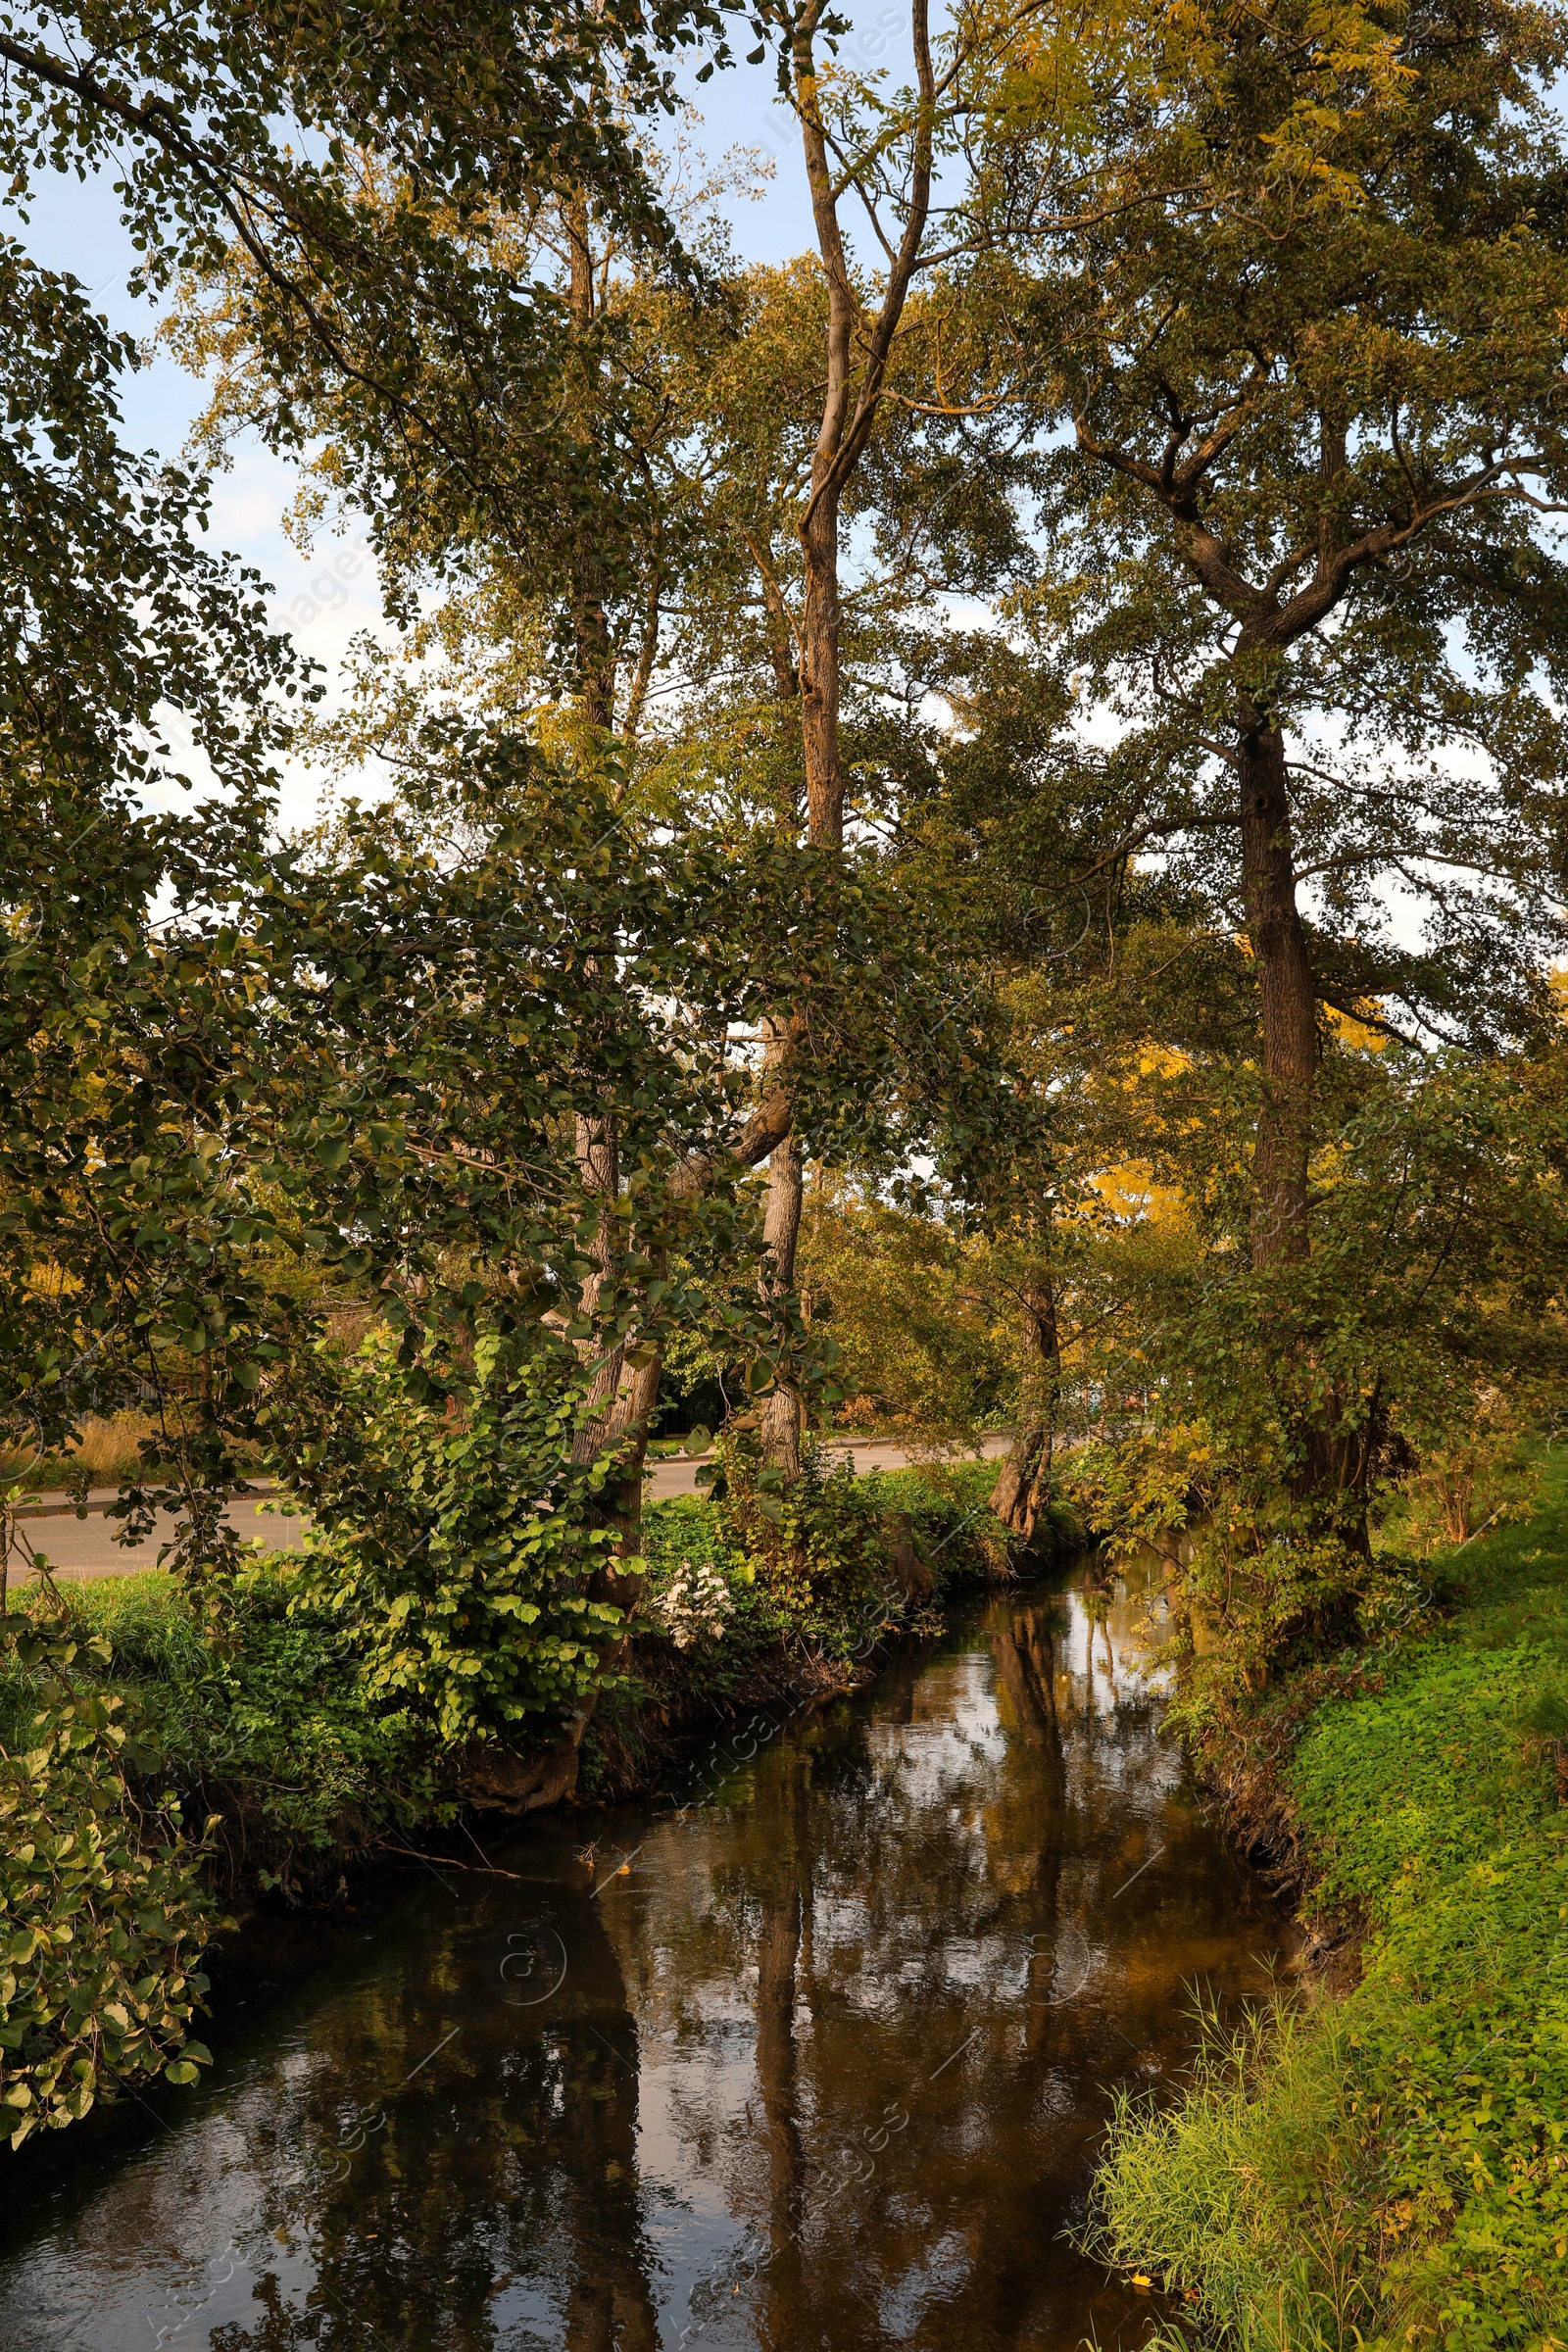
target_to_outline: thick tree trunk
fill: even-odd
[[[1262,723],[1243,728],[1238,742],[1245,904],[1256,977],[1263,1042],[1263,1094],[1254,1141],[1253,1265],[1304,1259],[1308,1255],[1307,1186],[1314,1092],[1319,1056],[1315,988],[1297,900],[1283,734],[1278,728]]]
[[[780,1299],[793,1289],[803,1197],[803,1170],[799,1143],[792,1132],[771,1153],[764,1228],[763,1284],[771,1299]],[[761,1445],[764,1458],[791,1479],[800,1475],[802,1403],[796,1389],[782,1383],[768,1397],[762,1414]]]
[[[990,1499],[993,1514],[1020,1534],[1026,1544],[1034,1543],[1051,1500],[1054,1439],[1059,1412],[1062,1378],[1059,1333],[1053,1279],[1048,1265],[1037,1269],[1023,1291],[1022,1308],[1032,1366],[1024,1386],[1022,1425],[1012,1449],[1004,1462]]]
[[[1283,736],[1277,727],[1259,723],[1243,727],[1239,740],[1243,866],[1249,936],[1253,954],[1263,1041],[1263,1087],[1254,1151],[1253,1266],[1301,1264],[1309,1255],[1308,1185],[1316,1082],[1320,1058],[1316,993],[1303,923],[1298,906]],[[1294,1482],[1297,1498],[1316,1512],[1327,1509],[1343,1538],[1358,1551],[1369,1550],[1366,1494],[1375,1446],[1369,1433],[1348,1436],[1337,1429],[1338,1412],[1332,1394],[1317,1402],[1296,1427],[1298,1452]]]
[[[836,850],[843,845],[844,790],[839,734],[841,688],[840,646],[839,519],[837,495],[821,493],[802,536],[806,573],[801,674],[801,709],[808,840]]]

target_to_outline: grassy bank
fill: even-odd
[[[1395,2347],[1558,2352],[1568,2343],[1568,1479],[1551,1461],[1535,1513],[1431,1564],[1437,1606],[1379,1645],[1290,1685],[1258,1706],[1250,1728],[1253,1768],[1275,1750],[1274,1800],[1307,1870],[1306,1917],[1342,1966],[1233,2041],[1212,2036],[1175,2110],[1123,2104],[1101,2178],[1099,2248],[1110,2260],[1152,2276],[1185,2301],[1192,2318],[1162,2340],[1282,2352],[1395,2352]]]

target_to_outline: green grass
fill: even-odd
[[[1568,1814],[1559,1798],[1559,1738],[1568,1725],[1568,1497],[1558,1471],[1532,1518],[1489,1536],[1449,1562],[1465,1579],[1446,1620],[1391,1654],[1354,1696],[1329,1696],[1309,1719],[1284,1774],[1314,1870],[1312,1911],[1357,1922],[1365,1934],[1360,1982],[1348,1992],[1283,2003],[1229,2045],[1210,2034],[1184,2101],[1169,2113],[1123,2105],[1101,2178],[1100,2245],[1110,2260],[1147,2269],[1192,2300],[1194,2340],[1276,2352],[1432,2346],[1454,2352],[1568,2345]]]
[[[155,1777],[187,1791],[187,1813],[221,1809],[240,1844],[255,1844],[258,1867],[274,1869],[334,1847],[368,1842],[381,1829],[411,1822],[429,1807],[436,1786],[403,1716],[373,1709],[361,1697],[343,1632],[320,1611],[290,1614],[287,1570],[275,1557],[242,1573],[217,1641],[206,1639],[197,1601],[180,1582],[161,1570],[61,1584],[61,1596],[71,1617],[111,1645],[102,1681],[128,1698],[142,1730],[138,1742]],[[23,1748],[39,1696],[37,1684],[9,1651],[0,1660],[0,1745]]]

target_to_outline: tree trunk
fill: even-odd
[[[1051,1500],[1054,1437],[1059,1413],[1062,1379],[1059,1334],[1053,1279],[1049,1264],[1036,1269],[1023,1291],[1022,1303],[1027,1343],[1034,1360],[1032,1378],[1025,1381],[1023,1424],[1013,1447],[1003,1466],[991,1497],[992,1513],[1033,1544]]]
[[[843,845],[844,788],[839,736],[841,689],[840,651],[839,518],[837,494],[825,491],[816,497],[801,540],[806,564],[801,676],[801,709],[808,840],[838,851]],[[813,475],[826,472],[820,450]]]
[[[1307,1190],[1314,1091],[1319,1058],[1315,988],[1297,901],[1283,735],[1277,727],[1260,722],[1241,730],[1239,744],[1244,889],[1249,936],[1254,960],[1263,1041],[1263,1090],[1254,1148],[1253,1265],[1303,1260],[1308,1254]]]
[[[570,592],[577,687],[583,715],[591,728],[608,733],[614,724],[616,662],[606,608],[603,569],[590,539],[578,538]],[[563,211],[569,255],[568,307],[575,328],[585,337],[593,326],[597,309],[594,265],[586,196],[575,190],[564,200]]]
[[[791,76],[827,302],[822,408],[811,466],[811,493],[798,529],[805,573],[799,678],[808,841],[836,855],[843,851],[845,792],[840,744],[841,665],[840,516],[843,492],[861,457],[881,401],[888,359],[922,250],[928,216],[937,87],[930,49],[927,0],[913,0],[911,34],[922,112],[914,142],[907,214],[881,303],[863,347],[857,392],[857,336],[862,325],[861,308],[850,270],[839,219],[841,155],[830,146],[813,45],[826,17],[822,0],[807,0],[790,24]],[[787,1225],[791,1275],[800,1210],[799,1151],[792,1169],[775,1166],[767,1210],[776,1269]],[[773,1459],[792,1476],[799,1459],[799,1406],[775,1399],[765,1439]],[[794,675],[770,602],[776,676]],[[766,602],[769,566],[760,563]]]
[[[1263,1086],[1254,1152],[1254,1202],[1251,1252],[1254,1268],[1303,1263],[1309,1256],[1308,1185],[1316,1078],[1320,1059],[1316,992],[1297,899],[1284,741],[1279,728],[1260,722],[1244,726],[1239,737],[1243,867],[1249,936],[1253,953],[1263,1040]],[[1298,1501],[1324,1511],[1353,1549],[1369,1552],[1366,1494],[1376,1446],[1370,1431],[1351,1437],[1338,1431],[1339,1410],[1331,1394],[1303,1412],[1297,1425],[1298,1461],[1293,1484]],[[1311,1341],[1287,1335],[1283,1341],[1299,1357]]]
[[[808,842],[836,853],[843,851],[844,788],[839,740],[841,606],[839,578],[839,494],[830,484],[849,398],[851,336],[856,310],[841,253],[829,255],[828,394],[812,470],[813,494],[801,539],[806,571],[799,689]],[[772,1154],[766,1219],[772,1287],[777,1294],[792,1287],[802,1200],[802,1163],[798,1140],[793,1136]],[[763,1422],[763,1457],[793,1479],[800,1470],[800,1399],[781,1390],[770,1398]],[[811,141],[808,139],[808,169],[813,169]]]
[[[775,1148],[769,1158],[769,1183],[764,1227],[763,1285],[772,1301],[781,1300],[793,1288],[803,1196],[803,1170],[799,1143],[793,1133]],[[762,1414],[761,1446],[764,1459],[781,1469],[788,1480],[797,1478],[801,1467],[801,1398],[795,1388],[782,1382],[768,1397]]]

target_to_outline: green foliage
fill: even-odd
[[[661,1590],[681,1562],[715,1570],[739,1588],[754,1582],[754,1573],[734,1542],[721,1512],[709,1498],[695,1496],[680,1496],[645,1504],[642,1525],[643,1549],[648,1565],[645,1591],[651,1596]]]
[[[575,1458],[573,1441],[585,1431],[587,1378],[575,1350],[537,1342],[527,1348],[491,1329],[474,1341],[470,1372],[447,1362],[435,1384],[428,1353],[405,1365],[392,1334],[373,1334],[336,1380],[327,1413],[314,1425],[307,1451],[317,1528],[308,1538],[298,1573],[299,1603],[344,1628],[369,1705],[407,1711],[445,1743],[495,1737],[541,1713],[560,1721],[602,1684],[607,1656],[620,1640],[622,1610],[590,1590],[595,1572],[614,1555],[618,1533],[596,1508],[612,1466],[610,1456]],[[622,1556],[622,1577],[641,1564]]]
[[[1135,2093],[1118,2091],[1086,2243],[1106,2264],[1157,2281],[1194,2307],[1200,2343],[1234,2352],[1362,2352],[1368,2306],[1360,2255],[1366,2213],[1358,2201],[1348,2031],[1331,2010],[1314,2015],[1285,1997],[1256,2011],[1237,2033],[1226,2033],[1210,2010],[1198,2008],[1200,2041],[1174,2116]],[[1186,2333],[1160,2329],[1148,2339],[1148,2352],[1192,2352]]]
[[[1568,1329],[1560,1275],[1568,1260],[1563,1051],[1475,1067],[1380,1052],[1335,1077],[1350,1096],[1345,1121],[1314,1156],[1313,1253],[1299,1264],[1253,1266],[1244,1247],[1245,1217],[1220,1190],[1224,1126],[1150,1138],[1166,1174],[1195,1201],[1194,1247],[1171,1266],[1132,1266],[1139,1303],[1114,1382],[1135,1431],[1111,1428],[1072,1465],[1087,1516],[1117,1544],[1152,1542],[1166,1552],[1189,1606],[1223,1636],[1222,1653],[1205,1670],[1258,1688],[1287,1660],[1378,1631],[1422,1558],[1523,1500],[1531,1481],[1516,1449],[1525,1418],[1553,1411],[1568,1380]]]
[[[1004,1580],[1010,1572],[1015,1544],[986,1507],[995,1472],[989,1463],[963,1463],[852,1478],[846,1466],[828,1470],[820,1455],[808,1448],[802,1480],[788,1490],[749,1457],[737,1463],[734,1445],[726,1448],[714,1497],[680,1497],[647,1505],[643,1521],[648,1601],[654,1602],[683,1566],[712,1569],[729,1585],[733,1615],[722,1645],[754,1653],[771,1643],[804,1640],[828,1657],[843,1659],[864,1629],[866,1603],[874,1601],[893,1619],[909,1601],[890,1573],[890,1557],[900,1533],[908,1533],[916,1558],[930,1569],[935,1595],[970,1581]],[[640,1636],[647,1630],[642,1601],[632,1624]]]
[[[789,1481],[760,1458],[754,1432],[741,1428],[721,1441],[717,1465],[708,1476],[716,1539],[710,1557],[727,1564],[753,1592],[752,1607],[769,1629],[792,1640],[798,1638],[829,1657],[847,1657],[871,1606],[883,1605],[896,1619],[911,1601],[891,1564],[902,1540],[909,1541],[916,1562],[930,1573],[932,1594],[964,1578],[1007,1576],[1015,1544],[985,1507],[996,1473],[985,1463],[857,1477],[849,1460],[830,1465],[819,1446],[805,1448],[800,1479]]]
[[[847,1432],[868,1427],[930,1444],[974,1440],[987,1423],[1010,1414],[1017,1383],[1005,1330],[999,1333],[991,1300],[978,1293],[983,1277],[961,1232],[927,1215],[825,1187],[812,1189],[803,1219],[797,1281],[809,1300],[813,1326],[824,1325],[843,1350],[843,1378],[851,1398],[834,1417]]]
[[[994,1459],[927,1461],[914,1468],[867,1474],[859,1483],[882,1511],[885,1527],[908,1518],[915,1553],[931,1570],[937,1592],[970,1582],[1004,1582],[1014,1573],[1020,1546],[1016,1535],[997,1520],[989,1507],[998,1469]],[[1038,1547],[1044,1552],[1071,1550],[1084,1543],[1084,1529],[1066,1499],[1056,1496],[1050,1505]]]
[[[30,1457],[69,1446],[84,1412],[113,1412],[212,1348],[219,1361],[230,1328],[267,1348],[273,1312],[233,1231],[240,1200],[214,1129],[250,1016],[222,913],[260,846],[288,700],[309,673],[265,625],[254,577],[198,545],[206,488],[176,468],[155,469],[128,454],[118,437],[118,381],[133,355],[93,314],[78,287],[29,267],[13,244],[0,243],[0,372],[7,398],[0,437],[0,791],[6,846],[0,885],[7,970],[0,1029],[0,1440]],[[222,1476],[230,1462],[211,1417],[197,1412],[180,1445],[187,1489]],[[202,759],[210,789],[194,808],[180,807]]]
[[[1026,317],[1036,414],[1059,428],[1044,458],[1043,562],[1019,603],[1053,676],[1103,697],[1120,721],[1113,748],[1091,761],[1126,851],[1082,858],[1107,894],[1128,851],[1155,849],[1162,868],[1207,900],[1223,932],[1244,904],[1258,956],[1259,865],[1241,874],[1240,765],[1260,728],[1284,735],[1282,860],[1316,875],[1305,941],[1318,1003],[1482,1044],[1537,1032],[1546,1004],[1542,974],[1561,918],[1553,877],[1564,840],[1561,654],[1568,574],[1551,516],[1568,475],[1559,395],[1568,251],[1540,192],[1562,174],[1565,140],[1552,90],[1566,52],[1563,12],[1501,0],[1425,13],[1418,24],[1353,6],[1321,21],[1295,0],[1257,11],[1218,6],[1123,23],[1129,89],[1152,77],[1148,105],[1109,90],[1077,140],[1063,140],[1052,82],[1020,74],[1012,103],[999,110],[979,186],[1008,257],[977,271],[972,300]],[[1390,925],[1386,895],[1395,874],[1426,917],[1420,937]],[[1094,224],[1080,225],[1082,172],[1096,191]],[[1023,179],[1036,188],[1034,220],[1017,209]]]
[[[0,1622],[0,1639],[45,1699],[24,1733],[26,1746],[0,1750],[0,2091],[14,2148],[41,2126],[63,2128],[123,2084],[159,2077],[189,2084],[209,2054],[188,2029],[208,1982],[195,1965],[220,1921],[200,1879],[208,1845],[187,1839],[168,1811],[142,1809],[126,1776],[144,1761],[137,1711],[112,1692],[82,1685],[73,1668],[109,1662],[107,1643],[90,1640],[63,1613],[13,1614]]]
[[[1550,2342],[1568,2299],[1568,1817],[1561,1808],[1562,1681],[1568,1654],[1568,1512],[1559,1478],[1540,1514],[1483,1540],[1464,1555],[1465,1594],[1452,1621],[1394,1648],[1341,1692],[1322,1689],[1284,1774],[1312,1865],[1316,1911],[1360,1922],[1367,1939],[1355,1989],[1251,2028],[1232,2051],[1211,2050],[1186,2099],[1168,2115],[1122,2109],[1102,2184],[1104,2244],[1198,2291],[1220,2342],[1316,2351],[1333,2345],[1535,2348]],[[1270,1720],[1289,1736],[1288,1692]]]
[[[196,25],[151,6],[110,12],[89,0],[12,38],[0,124],[0,162],[19,198],[45,172],[114,164],[122,175],[116,188],[147,280],[163,287],[180,265],[220,254],[242,211],[251,258],[281,275],[358,260],[369,272],[361,300],[403,293],[408,326],[410,285],[355,251],[337,170],[347,152],[378,157],[409,175],[403,206],[429,238],[445,208],[467,220],[478,198],[566,172],[648,234],[657,229],[624,112],[669,104],[667,55],[717,29],[716,18],[703,6],[612,4],[592,25],[553,1],[474,0],[460,13],[424,20],[374,1],[350,20],[328,16],[303,28],[285,10],[217,7]],[[399,323],[389,298],[385,323]]]
[[[745,1564],[778,1625],[831,1655],[848,1655],[856,1610],[871,1604],[888,1589],[886,1533],[877,1501],[846,1462],[829,1466],[819,1446],[804,1448],[800,1478],[787,1481],[780,1469],[762,1460],[754,1430],[731,1429],[720,1441],[716,1465],[699,1478],[709,1486],[727,1544]]]
[[[313,1857],[373,1844],[380,1835],[441,1809],[449,1774],[411,1713],[370,1702],[352,1631],[341,1615],[303,1601],[295,1563],[287,1554],[262,1554],[196,1601],[183,1582],[160,1570],[62,1587],[62,1604],[80,1647],[76,1672],[85,1687],[123,1697],[138,1719],[135,1785],[179,1792],[185,1808],[221,1815],[221,1835],[211,1868],[220,1877],[262,1865],[288,1884]],[[37,1683],[12,1659],[0,1677],[0,1737],[16,1741],[38,1702]]]

